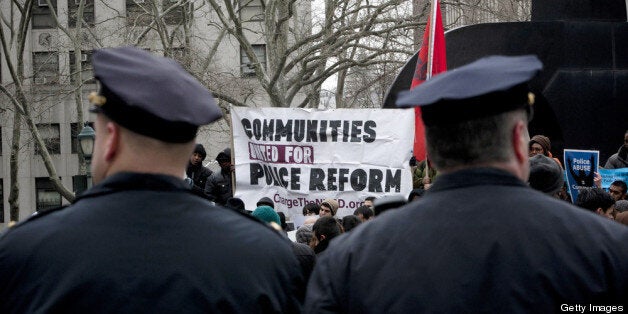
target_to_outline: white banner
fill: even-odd
[[[361,205],[366,197],[400,194],[406,197],[412,189],[412,178],[409,162],[413,145],[414,127],[414,109],[346,109],[324,110],[289,108],[255,108],[231,107],[231,114],[233,134],[236,183],[235,196],[243,200],[247,210],[254,210],[259,199],[269,196],[275,203],[275,209],[282,212],[298,226],[303,219],[302,208],[309,202],[321,203],[325,198],[333,198],[339,201],[338,217],[352,214],[355,209]]]

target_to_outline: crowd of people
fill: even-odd
[[[0,313],[173,313],[332,313],[408,313],[441,312],[545,313],[563,310],[563,306],[587,304],[606,311],[624,311],[628,295],[628,229],[626,222],[626,182],[616,181],[607,192],[598,187],[581,190],[574,206],[562,197],[564,166],[550,154],[550,139],[540,135],[529,138],[527,126],[534,104],[527,83],[543,68],[536,56],[490,56],[432,78],[411,91],[400,94],[396,103],[401,106],[421,104],[429,158],[415,167],[414,190],[407,196],[367,197],[351,216],[337,217],[339,202],[332,198],[303,206],[304,224],[295,231],[295,242],[288,239],[289,224],[270,198],[263,196],[249,212],[241,199],[233,198],[231,152],[227,149],[215,156],[221,170],[213,172],[203,167],[207,152],[195,140],[198,128],[221,118],[222,112],[208,91],[174,61],[132,47],[100,49],[93,55],[93,68],[101,90],[90,96],[95,116],[96,139],[92,165],[94,186],[67,207],[42,212],[0,234]],[[613,167],[626,160],[628,131],[624,145],[606,166]],[[149,154],[152,163],[136,162]]]

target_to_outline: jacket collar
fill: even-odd
[[[112,193],[120,191],[137,190],[166,191],[180,190],[181,191],[190,191],[190,187],[183,179],[168,175],[158,174],[153,174],[126,172],[122,172],[110,176],[104,179],[103,181],[89,189],[77,197],[76,200]]]
[[[527,187],[527,184],[512,174],[504,170],[493,168],[471,168],[453,172],[451,173],[439,175],[432,186],[429,190],[430,192],[475,186],[484,185],[519,186],[522,187]]]

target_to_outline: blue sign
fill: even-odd
[[[605,169],[601,168],[598,170],[602,178],[602,188],[608,190],[612,182],[619,180],[628,183],[628,168],[610,169]]]
[[[567,178],[568,188],[573,204],[577,199],[579,189],[585,187],[593,187],[595,186],[594,182],[595,174],[598,170],[599,162],[599,151],[579,150],[575,150],[565,149],[564,151],[565,173]]]

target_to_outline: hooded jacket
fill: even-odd
[[[621,146],[617,153],[613,154],[607,161],[604,167],[606,169],[610,169],[627,168],[628,166],[628,150],[625,146]]]

